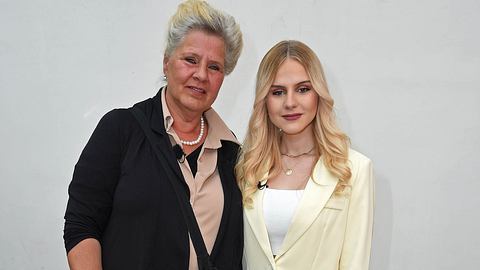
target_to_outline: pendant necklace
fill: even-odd
[[[298,160],[293,166],[288,166],[287,162],[285,161],[286,162],[282,162],[282,169],[285,174],[285,175],[289,176],[293,174],[295,166],[298,164]],[[314,149],[316,147],[312,147],[311,149],[306,152],[299,154],[295,155],[286,153],[281,153],[282,156],[286,156],[286,157],[295,159],[296,158],[306,155],[310,154]],[[283,168],[283,163],[285,163],[286,167],[287,168]]]
[[[285,175],[290,176],[292,173],[293,175],[293,168],[286,168],[288,169],[284,170]]]

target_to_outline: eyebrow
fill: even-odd
[[[296,84],[295,86],[296,86],[307,83],[311,83],[311,81],[309,80],[304,80],[306,81],[302,81]],[[286,88],[285,86],[279,85],[271,85],[270,89],[271,88]]]

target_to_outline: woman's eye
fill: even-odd
[[[311,89],[308,87],[300,87],[297,91],[300,93],[304,93],[309,91]]]
[[[216,71],[220,71],[220,67],[217,65],[210,65],[209,68]]]
[[[196,64],[196,59],[192,57],[186,57],[185,60],[186,61],[189,63],[194,64]]]
[[[272,95],[277,96],[282,95],[284,92],[284,90],[278,89],[276,90],[272,90]]]

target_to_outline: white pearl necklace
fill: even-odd
[[[198,144],[202,139],[204,134],[204,129],[205,125],[203,116],[201,116],[200,121],[200,133],[198,137],[193,141],[187,141],[180,139],[180,142],[185,145],[189,145],[190,146]]]

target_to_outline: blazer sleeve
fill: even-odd
[[[65,215],[64,234],[64,242],[67,253],[77,244],[81,241],[87,238],[94,238],[100,241],[104,229],[109,219],[112,206],[113,196],[120,172],[120,167],[122,158],[121,141],[119,129],[119,114],[118,110],[113,110],[105,115],[100,121],[82,152],[74,170],[73,178],[68,189],[69,197]]]
[[[372,164],[369,159],[365,158],[358,162],[359,166],[355,180],[352,184],[351,191],[351,200],[349,206],[345,236],[340,262],[339,270],[368,270],[369,266],[373,223],[374,201],[374,182],[373,177]]]

